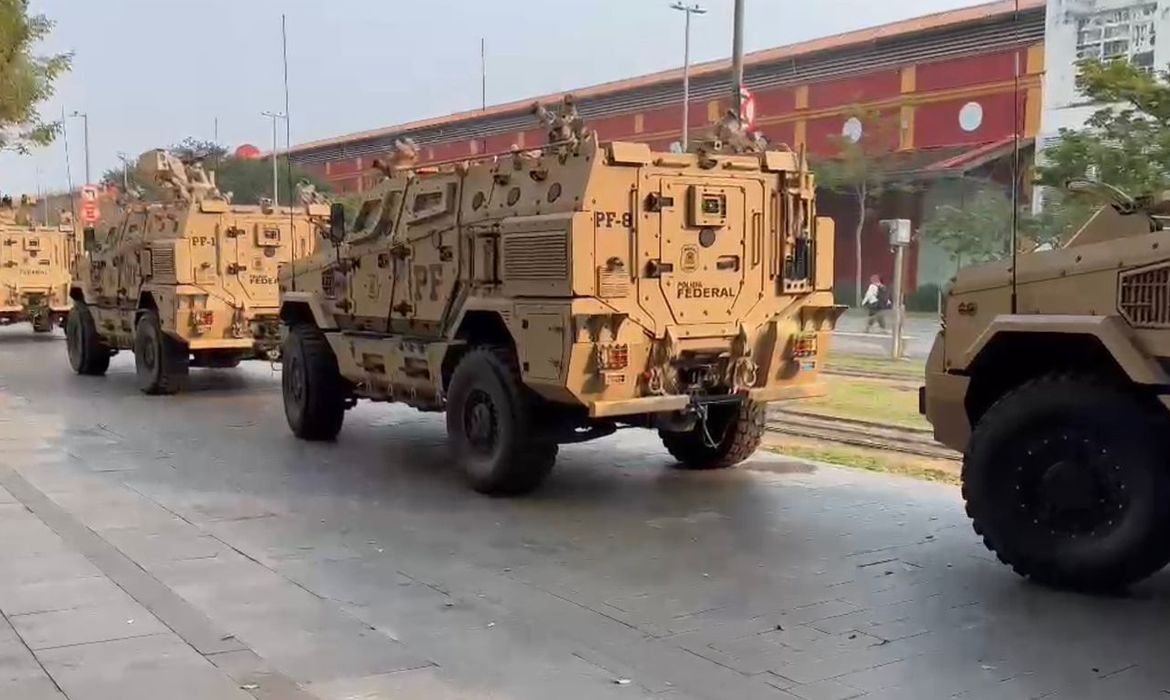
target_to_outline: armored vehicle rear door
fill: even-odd
[[[761,181],[694,177],[685,178],[663,177],[651,179],[652,194],[657,194],[659,212],[657,254],[642,272],[642,299],[660,292],[671,315],[670,324],[725,323],[741,317],[757,303],[763,286],[765,188]],[[653,256],[654,243],[651,236],[639,245]],[[654,304],[644,304],[653,315]]]
[[[280,263],[290,263],[294,244],[287,220],[279,221],[271,217],[256,218],[238,217],[228,231],[228,235],[221,238],[225,256],[223,274],[226,281],[231,280],[225,287],[238,303],[246,303],[253,306],[274,307],[278,305],[277,269]]]

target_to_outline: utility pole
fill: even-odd
[[[895,251],[894,274],[892,300],[894,315],[891,344],[891,358],[896,360],[903,356],[903,332],[905,317],[903,294],[905,274],[905,249],[910,245],[912,236],[911,223],[908,219],[893,219],[889,220],[881,220],[879,224],[889,237],[889,242]]]
[[[683,85],[682,130],[681,146],[684,153],[688,150],[689,132],[690,72],[690,48],[691,18],[693,14],[701,15],[706,13],[706,9],[697,4],[687,5],[678,1],[669,6],[673,9],[684,12],[686,16],[685,25],[684,52]]]
[[[286,113],[280,112],[263,111],[262,116],[269,117],[272,121],[272,161],[273,183],[273,195],[272,199],[274,208],[279,206],[278,197],[279,174],[278,163],[278,119],[287,119]]]
[[[734,7],[734,20],[732,62],[733,94],[733,106],[737,120],[742,121],[742,104],[744,83],[743,78],[743,37],[745,4],[746,0],[735,0]]]
[[[74,110],[70,115],[72,117],[80,117],[83,121],[84,158],[85,168],[85,185],[94,184],[91,177],[90,160],[90,148],[88,122],[88,114]]]

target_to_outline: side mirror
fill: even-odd
[[[87,227],[83,229],[83,249],[88,253],[94,252],[97,248],[95,229],[92,227]]]
[[[339,202],[333,202],[330,208],[328,237],[333,243],[338,244],[344,240],[346,233],[345,229],[346,217],[346,213],[343,205]]]

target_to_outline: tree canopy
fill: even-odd
[[[1081,129],[1060,129],[1054,142],[1044,148],[1037,169],[1037,181],[1043,185],[1062,188],[1069,179],[1088,178],[1103,181],[1135,195],[1170,189],[1170,70],[1150,71],[1119,59],[1110,61],[1087,60],[1078,62],[1077,87],[1086,100],[1098,106]]]
[[[55,80],[70,68],[71,54],[61,54],[44,56],[35,54],[36,44],[50,33],[54,23],[42,15],[29,15],[27,0],[0,0],[0,149],[27,153],[31,147],[50,143],[61,128],[60,122],[42,120],[38,109],[53,93]]]
[[[1088,217],[1093,207],[1081,201],[1070,198],[1063,199],[1060,206],[1052,206],[1039,213],[1034,213],[1029,205],[1021,204],[1013,222],[1011,201],[1008,194],[1000,187],[987,187],[978,190],[958,204],[944,204],[929,212],[918,233],[921,237],[936,244],[951,255],[957,268],[965,265],[1003,258],[1010,253],[1012,225],[1017,226],[1017,251],[1024,252],[1046,245],[1057,245],[1068,238]]]
[[[169,147],[169,151],[186,162],[201,161],[207,169],[215,171],[217,185],[220,191],[232,193],[233,201],[244,203],[256,203],[262,198],[271,197],[273,181],[271,160],[239,158],[231,154],[228,148],[214,142],[189,138]],[[125,178],[132,187],[139,190],[149,199],[158,196],[155,186],[149,179],[138,174],[133,167],[127,173],[120,167],[105,172],[102,178],[104,184],[121,187]],[[286,203],[292,201],[289,189],[288,159],[283,157],[278,160],[278,176],[279,202]],[[291,178],[294,188],[300,181],[307,181],[316,186],[317,190],[324,193],[329,191],[327,184],[294,165]]]
[[[863,287],[862,253],[863,233],[865,228],[869,203],[879,197],[892,186],[903,186],[890,180],[889,175],[896,163],[901,127],[900,115],[856,106],[847,111],[844,132],[831,140],[832,157],[817,162],[815,170],[818,186],[853,197],[856,204],[856,225],[854,230],[855,284],[854,292],[856,305],[860,305]]]

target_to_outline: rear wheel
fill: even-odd
[[[111,352],[109,347],[100,340],[92,314],[87,305],[81,301],[75,301],[67,317],[66,324],[66,338],[68,359],[73,370],[79,375],[96,376],[104,375],[109,367]]]
[[[533,429],[532,414],[533,401],[520,381],[513,352],[502,348],[478,347],[471,350],[458,362],[449,386],[446,418],[448,434],[454,453],[470,484],[476,491],[490,495],[516,495],[532,491],[546,478],[554,465],[558,449],[555,442],[538,436]]]
[[[32,318],[32,326],[35,333],[47,333],[53,331],[53,320],[52,315],[47,309]]]
[[[1123,587],[1155,573],[1170,560],[1170,482],[1165,417],[1158,409],[1116,387],[1088,377],[1052,376],[1035,379],[1004,396],[980,418],[970,439],[963,466],[963,493],[974,528],[989,549],[1019,574],[1047,585],[1085,590],[1109,590]]]
[[[735,405],[717,404],[708,406],[706,420],[701,417],[693,429],[683,432],[660,431],[660,437],[669,453],[678,461],[680,467],[695,470],[719,469],[733,466],[749,458],[758,448],[762,440],[765,423],[765,404],[747,400]]]
[[[139,389],[149,395],[166,395],[178,393],[185,387],[189,372],[189,350],[185,344],[165,334],[162,330],[157,313],[151,309],[141,313],[136,327],[134,353]]]
[[[312,441],[326,441],[335,439],[343,424],[347,397],[346,385],[340,374],[336,358],[323,333],[316,326],[300,323],[291,327],[282,350],[282,390],[286,419],[293,433],[299,438]]]

